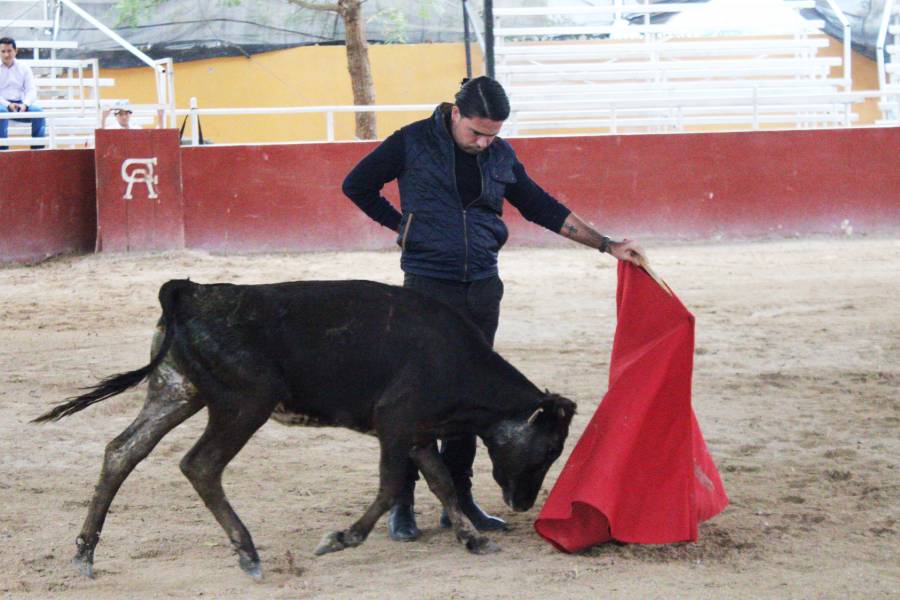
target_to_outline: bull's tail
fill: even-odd
[[[76,397],[68,398],[48,412],[36,418],[31,422],[39,423],[57,420],[80,411],[94,404],[121,393],[140,383],[162,362],[169,350],[175,337],[174,329],[175,321],[174,303],[179,292],[194,284],[187,280],[170,280],[162,286],[159,293],[159,299],[162,309],[162,321],[165,331],[162,343],[157,353],[151,360],[149,364],[139,369],[110,376],[102,380],[86,393]]]

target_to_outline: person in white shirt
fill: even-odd
[[[109,108],[103,110],[102,117],[101,128],[106,129],[142,129],[142,127],[132,125],[131,120],[133,110],[127,100],[118,100]],[[157,109],[157,115],[154,124],[154,128],[162,128],[164,125],[164,114],[162,109]],[[115,118],[108,124],[108,118],[111,113]]]
[[[130,122],[132,111],[127,101],[117,101],[111,108],[103,111],[102,118],[102,128],[107,129],[132,129]],[[109,124],[106,124],[110,113],[116,118]]]
[[[9,37],[2,37],[0,41],[0,112],[42,112],[41,108],[35,104],[37,96],[33,74],[30,67],[16,60],[17,49],[15,40]],[[45,130],[46,120],[42,118],[34,119],[0,119],[0,140],[8,138],[8,128],[10,120],[31,124],[31,137],[45,137]],[[0,150],[7,150],[8,146],[0,146]],[[44,146],[34,146],[34,148],[41,148]]]

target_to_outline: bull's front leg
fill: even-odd
[[[463,543],[470,552],[477,554],[486,554],[500,551],[500,547],[491,541],[488,537],[480,535],[471,525],[460,509],[456,492],[450,474],[440,457],[435,444],[424,447],[417,447],[412,450],[411,455],[427,482],[430,489],[441,502],[446,511],[458,540]]]
[[[378,520],[391,506],[404,485],[407,461],[410,454],[411,442],[401,440],[386,444],[383,440],[381,446],[380,475],[379,490],[374,501],[359,520],[346,530],[336,531],[325,535],[313,553],[317,556],[361,545],[364,542]]]

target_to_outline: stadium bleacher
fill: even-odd
[[[803,128],[849,126],[859,119],[852,106],[862,98],[852,93],[848,48],[842,57],[831,51],[824,20],[803,18],[799,12],[816,6],[814,0],[744,1],[750,9],[776,4],[795,18],[750,21],[739,26],[688,18],[711,9],[715,3],[651,3],[625,0],[591,5],[560,4],[494,7],[495,73],[509,94],[513,110],[503,134],[674,132],[715,129]],[[19,60],[31,66],[35,74],[40,105],[47,120],[47,138],[33,139],[28,124],[11,122],[9,146],[83,147],[92,145],[94,131],[101,123],[103,110],[121,98],[101,98],[101,90],[114,91],[115,79],[100,76],[97,59],[59,59],[57,51],[78,49],[77,42],[57,39],[58,17],[53,14],[53,2],[38,0],[0,0],[0,35],[14,36],[20,49]],[[900,124],[900,46],[896,43],[900,22],[895,0],[885,2],[884,58],[879,61],[881,125]],[[134,105],[133,125],[141,127],[153,124],[158,108],[167,104]],[[156,84],[170,99],[175,94],[170,80]]]
[[[30,124],[13,121],[9,126],[9,139],[2,143],[16,149],[37,146],[53,148],[92,146],[95,129],[101,126],[103,110],[118,102],[118,98],[101,98],[100,89],[115,86],[115,79],[99,76],[98,59],[61,59],[57,57],[57,50],[78,48],[78,42],[52,39],[55,21],[48,17],[50,10],[49,3],[19,0],[0,0],[0,35],[15,38],[18,51],[17,60],[32,67],[38,97],[37,104],[45,111],[34,115],[47,119],[46,138],[31,138]],[[131,126],[140,127],[153,123],[157,106],[132,105],[134,112]],[[15,118],[27,118],[33,113],[18,114]]]
[[[625,2],[590,6],[579,5],[494,8],[496,75],[508,90],[514,110],[506,134],[584,131],[607,133],[655,131],[681,131],[707,127],[741,128],[847,126],[857,119],[851,107],[849,70],[844,58],[822,54],[829,45],[822,20],[808,20],[795,13],[792,18],[752,22],[742,26],[710,24],[700,20],[672,18],[658,23],[661,13],[692,15],[709,5],[688,3],[642,4]],[[810,0],[783,1],[781,8],[797,11],[815,6]]]

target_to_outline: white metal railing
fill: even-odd
[[[499,57],[562,59],[617,59],[647,56],[648,50],[660,57],[720,56],[724,54],[731,56],[756,55],[760,53],[791,56],[805,52],[814,53],[819,48],[829,47],[829,40],[823,37],[815,38],[802,38],[760,39],[736,41],[727,40],[705,41],[694,41],[678,39],[664,40],[649,39],[642,42],[626,42],[613,45],[602,43],[581,43],[547,44],[540,43],[508,45],[495,49],[495,55]]]
[[[12,113],[0,112],[0,120],[30,121],[34,119],[46,119],[46,135],[42,137],[30,137],[30,123],[9,123],[9,138],[0,140],[0,146],[44,146],[51,149],[63,147],[93,147],[95,130],[101,127],[103,110],[113,106],[117,100],[107,99],[95,106],[71,105],[65,105],[62,101],[58,101],[50,107],[42,106],[51,109],[38,112]],[[160,110],[167,107],[151,105],[131,105],[132,112],[131,125],[136,128],[154,123]]]
[[[882,119],[878,124],[900,124],[900,61],[897,57],[900,53],[900,8],[896,5],[895,0],[886,0],[877,38],[876,49],[879,88],[884,95],[879,105],[882,113]],[[887,43],[890,37],[891,43]]]
[[[503,135],[536,134],[552,130],[560,132],[589,129],[596,133],[612,133],[633,132],[636,128],[649,127],[671,131],[683,131],[685,127],[706,125],[729,126],[733,129],[758,129],[767,124],[800,128],[845,126],[858,120],[858,115],[846,111],[846,106],[882,96],[881,91],[842,92],[831,89],[830,93],[820,93],[814,103],[807,95],[788,88],[769,90],[762,88],[748,91],[743,88],[723,91],[717,96],[694,90],[690,92],[642,96],[636,101],[633,96],[589,100],[580,106],[568,101],[537,99],[516,103],[503,131]],[[180,117],[186,116],[191,126],[190,145],[199,145],[200,118],[206,116],[321,115],[325,131],[324,139],[303,141],[336,141],[334,122],[335,115],[360,112],[390,113],[403,112],[430,114],[438,103],[398,105],[342,105],[324,106],[200,108],[196,98],[192,98],[189,109],[176,109],[175,114]]]
[[[538,101],[516,105],[510,118],[517,134],[531,134],[543,131],[599,130],[614,134],[650,127],[660,131],[683,131],[690,126],[727,126],[734,129],[761,129],[762,125],[792,126],[796,128],[809,128],[817,126],[845,126],[858,120],[858,115],[852,112],[847,114],[847,106],[883,96],[879,91],[855,92],[835,92],[818,96],[813,102],[808,95],[788,94],[766,95],[758,89],[748,92],[737,91],[716,97],[697,93],[675,97],[649,96],[636,100],[632,98],[607,98],[573,107],[568,103],[550,103]]]
[[[660,3],[654,4],[634,2],[625,3],[620,0],[609,4],[596,5],[540,6],[494,8],[494,15],[498,17],[512,16],[601,15],[608,15],[620,19],[629,14],[651,15],[665,13],[678,12],[701,11],[707,8],[701,3]],[[783,4],[787,7],[795,9],[814,8],[816,4],[814,0],[784,0]],[[752,0],[746,0],[742,2],[734,2],[729,4],[729,8],[757,8],[759,3]]]
[[[497,67],[497,73],[507,75],[509,83],[516,83],[524,79],[539,77],[553,82],[573,76],[580,81],[589,81],[596,76],[603,79],[629,79],[649,77],[656,81],[669,79],[670,77],[699,78],[717,75],[735,77],[777,75],[793,75],[803,71],[805,75],[825,77],[829,74],[831,67],[841,65],[841,59],[836,57],[823,57],[812,59],[752,59],[736,61],[708,60],[696,60],[670,63],[658,62],[631,61],[602,64],[595,63],[541,64],[522,64]]]
[[[76,49],[79,44],[75,41],[53,40],[27,39],[17,39],[17,49],[20,50],[24,48],[43,49]]]
[[[612,98],[592,103],[587,110],[573,110],[570,103],[554,103],[543,100],[525,101],[515,106],[507,124],[515,123],[519,134],[527,131],[534,136],[550,130],[558,132],[590,130],[594,132],[631,133],[647,127],[670,131],[682,131],[689,126],[722,126],[734,129],[758,129],[764,124],[808,128],[824,124],[831,127],[844,125],[843,106],[872,98],[884,98],[881,91],[853,92],[837,92],[819,97],[819,103],[809,104],[807,96],[786,94],[766,96],[758,91],[751,94],[734,93],[718,98],[701,94],[673,96],[663,101],[648,96],[640,100],[625,100]],[[175,110],[176,116],[187,116],[191,124],[191,145],[199,145],[199,121],[201,116],[233,116],[321,114],[327,131],[322,141],[335,142],[334,115],[361,112],[404,112],[429,114],[438,103],[399,105],[349,105],[249,108],[245,107],[221,108],[200,108],[195,98],[191,98],[191,108]],[[93,128],[100,125],[100,114],[93,111],[49,110],[41,113],[0,113],[0,119],[20,119],[47,118],[49,135],[44,138],[11,138],[0,143],[14,146],[45,145],[52,148],[69,145],[91,146],[93,142]],[[165,107],[158,105],[133,105],[137,124],[149,124],[154,114]],[[114,100],[102,100],[102,107],[110,106]],[[504,135],[510,135],[509,128],[505,128]],[[851,122],[856,120],[856,115],[850,115]],[[55,127],[48,126],[55,120]]]
[[[438,103],[428,104],[386,105],[355,105],[272,107],[250,108],[199,108],[196,97],[191,97],[189,109],[178,109],[174,111],[177,116],[188,116],[191,124],[191,145],[199,145],[199,117],[204,116],[268,115],[307,114],[322,114],[325,121],[326,141],[335,142],[334,115],[344,113],[373,112],[423,112],[430,113]]]
[[[648,35],[665,35],[690,38],[702,37],[711,33],[726,35],[734,33],[733,27],[727,25],[714,30],[704,26],[692,26],[676,27],[664,24],[654,24],[623,27],[619,25],[583,25],[540,27],[518,27],[498,28],[494,30],[496,37],[536,37],[612,35],[620,39],[638,39]],[[763,36],[768,35],[812,34],[821,32],[825,25],[824,20],[811,20],[800,26],[777,25],[769,26],[764,25],[743,27],[741,31],[747,35]]]

